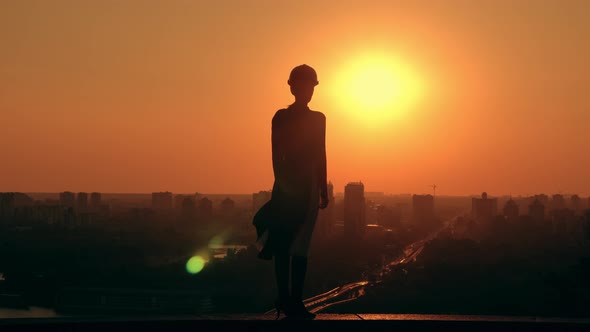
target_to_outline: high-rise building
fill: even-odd
[[[183,218],[187,220],[193,219],[195,217],[196,213],[196,204],[194,198],[190,196],[186,195],[187,196],[183,196],[183,199],[181,205],[181,210]]]
[[[15,208],[15,197],[14,193],[0,193],[0,222],[4,223],[10,221],[14,218],[15,211],[14,206]]]
[[[64,206],[65,207],[72,207],[72,209],[75,205],[75,194],[72,192],[67,191],[65,192],[61,192],[60,195],[60,205]]]
[[[198,218],[203,221],[210,221],[212,217],[213,213],[213,204],[211,200],[206,197],[203,197],[203,198],[199,200],[198,207]]]
[[[575,223],[575,215],[573,209],[563,208],[562,209],[552,210],[550,215],[551,221],[553,227],[553,231],[559,234],[562,234],[570,230]]]
[[[267,202],[271,199],[272,193],[272,191],[260,191],[257,193],[253,193],[252,196],[252,203],[253,201],[252,208],[252,214],[256,214],[261,207]]]
[[[70,228],[70,229],[75,227],[77,222],[76,217],[76,215],[73,207],[68,206],[64,211],[64,215],[63,219],[64,225],[66,228]]]
[[[545,218],[545,206],[544,206],[539,199],[535,199],[532,204],[529,205],[529,217],[536,222],[543,222]]]
[[[90,195],[90,204],[91,208],[96,209],[97,209],[100,207],[101,203],[101,194],[98,192],[92,192]]]
[[[184,200],[186,197],[190,197],[188,195],[176,194],[178,195],[174,195],[174,208],[177,210],[182,210],[183,206]]]
[[[155,209],[172,209],[173,195],[171,192],[155,192],[153,193],[152,194],[152,208]]]
[[[345,186],[344,201],[344,232],[346,237],[358,239],[364,235],[366,224],[366,218],[364,190],[364,184],[361,182],[350,182]]]
[[[481,198],[472,198],[472,215],[475,220],[480,221],[489,221],[497,215],[497,198],[488,198],[487,193],[483,192]]]
[[[551,208],[551,210],[560,210],[566,208],[566,202],[562,194],[554,194],[552,197],[550,206]]]
[[[570,198],[572,210],[574,211],[575,215],[580,215],[582,211],[582,205],[580,197],[576,194],[575,194],[570,197]]]
[[[412,195],[412,205],[413,219],[415,223],[420,224],[430,224],[434,219],[435,214],[434,211],[434,196],[427,194],[429,195]]]
[[[85,192],[79,192],[77,195],[77,209],[82,210],[86,209],[88,206],[88,194]]]
[[[225,216],[231,216],[234,212],[235,207],[235,203],[231,198],[227,197],[221,203],[221,214]]]
[[[506,203],[503,210],[503,213],[507,220],[517,220],[519,217],[519,207],[514,200],[510,199],[509,199]]]
[[[549,197],[545,194],[537,194],[533,196],[533,201],[536,199],[545,206],[548,206],[549,202]]]

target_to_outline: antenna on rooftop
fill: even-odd
[[[435,184],[429,186],[433,188],[433,197],[437,196],[436,195],[436,191],[437,185]]]

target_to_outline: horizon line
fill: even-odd
[[[562,192],[554,193],[546,192],[519,194],[514,194],[510,193],[506,194],[500,194],[494,195],[486,191],[475,194],[474,193],[468,194],[438,194],[434,195],[431,193],[411,193],[405,192],[397,193],[381,191],[365,191],[365,194],[375,194],[387,196],[401,196],[424,195],[430,195],[436,197],[465,197],[480,196],[485,192],[491,197],[532,197],[536,195],[545,195],[550,196],[558,194],[564,196],[570,196],[577,195],[581,197],[590,196],[583,193],[566,193]],[[145,192],[116,192],[94,191],[75,191],[66,190],[62,191],[2,191],[1,193],[14,192],[18,192],[26,194],[58,194],[64,192],[81,193],[79,192],[90,193],[97,192],[101,194],[128,195],[149,195],[156,193],[169,192],[174,195],[193,195],[197,194],[206,196],[207,195],[212,195],[216,196],[225,195],[251,195],[263,191],[272,191],[270,190],[263,190],[247,193],[239,193],[241,192],[230,193],[226,192],[222,193],[190,192],[157,191]],[[344,191],[335,191],[334,194],[344,194]]]

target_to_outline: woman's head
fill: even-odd
[[[310,101],[314,91],[314,87],[319,84],[315,70],[311,67],[305,64],[302,64],[292,69],[289,78],[288,83],[290,87],[291,92],[295,97],[296,101],[307,103]]]

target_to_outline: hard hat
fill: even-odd
[[[295,82],[306,82],[313,83],[313,85],[319,84],[317,77],[316,71],[311,67],[305,64],[294,67],[291,72],[289,77],[288,84],[291,85]]]

